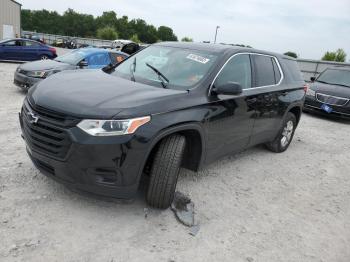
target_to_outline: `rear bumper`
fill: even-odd
[[[331,106],[334,110],[330,113],[325,112],[321,107],[322,103],[313,98],[307,97],[306,97],[304,105],[303,110],[308,112],[312,112],[323,115],[327,116],[340,117],[338,118],[350,119],[350,105],[342,106],[344,107],[335,106]]]
[[[14,75],[14,84],[22,89],[26,91],[27,90],[36,83],[42,80],[43,79],[37,78],[29,77],[25,75],[21,74],[20,73],[16,71]]]

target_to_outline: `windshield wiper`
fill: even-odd
[[[159,80],[160,80],[163,87],[164,88],[168,87],[167,86],[165,82],[164,83],[164,79],[168,84],[170,82],[166,76],[159,71],[159,70],[148,63],[146,62],[145,64],[149,67],[156,73],[157,73]]]
[[[135,76],[134,74],[136,70],[136,56],[135,56],[132,64],[133,66],[134,67],[130,66],[131,80],[135,82],[136,82],[135,80]]]

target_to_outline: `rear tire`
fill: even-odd
[[[274,141],[270,142],[271,143],[266,143],[266,146],[270,151],[278,153],[284,152],[289,146],[293,138],[297,123],[296,118],[296,117],[293,113],[289,112],[288,112],[283,122],[283,125],[277,136]]]
[[[150,181],[146,198],[148,204],[153,207],[157,208],[164,209],[169,207],[173,200],[174,195],[176,187],[178,177],[186,143],[185,137],[178,135],[171,135],[163,140],[160,144],[158,149],[155,155],[151,169],[150,176]]]
[[[50,58],[46,55],[41,55],[40,58],[40,60],[46,60]]]

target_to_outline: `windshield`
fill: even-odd
[[[186,89],[198,83],[207,73],[218,57],[214,54],[207,52],[188,49],[159,46],[150,46],[131,57],[117,67],[112,74],[118,76],[137,82],[140,82],[158,87],[181,89]]]
[[[54,59],[56,61],[65,63],[73,65],[77,65],[80,61],[84,59],[86,55],[86,53],[79,50],[76,50],[58,57]]]
[[[328,69],[322,73],[317,79],[317,81],[326,83],[330,84],[339,85],[350,87],[350,71],[348,70],[347,70]]]

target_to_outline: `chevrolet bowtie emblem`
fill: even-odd
[[[39,118],[39,117],[32,112],[30,111],[31,112],[27,112],[27,114],[29,118],[29,122],[33,124],[36,124],[38,122]]]

